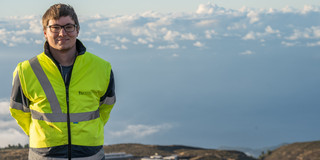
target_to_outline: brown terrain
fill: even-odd
[[[163,156],[178,155],[180,159],[181,158],[193,160],[256,160],[256,159],[248,156],[241,152],[237,151],[228,151],[222,150],[206,149],[186,146],[176,145],[167,146],[153,145],[131,144],[114,144],[116,145],[112,145],[104,146],[105,153],[123,152],[132,154],[133,155],[137,158],[148,157],[157,153]]]
[[[252,158],[246,155],[242,152],[236,151],[205,149],[201,148],[177,145],[164,146],[160,145],[154,145],[132,144],[117,144],[104,146],[105,153],[111,153],[124,152],[128,154],[132,154],[136,159],[140,159],[142,157],[148,157],[157,153],[163,156],[177,155],[180,159],[201,160],[320,160],[320,141],[309,142],[295,143],[282,146],[275,150],[261,155],[259,159]],[[0,149],[0,160],[27,160],[28,149],[24,148],[20,149],[10,149]]]
[[[320,141],[312,141],[314,142],[309,142],[295,143],[287,145],[285,145],[273,151],[268,155],[264,156],[266,157],[262,159],[265,160],[320,160]]]
[[[0,152],[0,160],[28,160],[28,149],[24,148],[26,149],[1,149]]]

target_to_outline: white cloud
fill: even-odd
[[[269,14],[275,13],[275,10],[273,8],[269,8],[267,12]]]
[[[251,31],[245,35],[242,39],[245,40],[255,40],[256,38],[255,37],[255,33],[252,31]]]
[[[316,41],[318,42],[311,43],[307,43],[307,46],[311,47],[320,46],[320,41]]]
[[[259,18],[259,14],[256,12],[252,10],[247,14],[247,16],[250,20],[250,22],[251,24],[256,22],[260,20]]]
[[[95,40],[94,38],[93,41],[94,42],[100,44],[101,44],[101,40],[100,36],[96,36]]]
[[[216,5],[212,3],[207,3],[209,4],[201,4],[199,5],[197,10],[196,13],[199,14],[212,14],[214,10],[214,9],[216,6]]]
[[[159,46],[158,49],[178,49],[179,47],[179,45],[177,44],[170,44],[172,45]]]
[[[174,41],[176,37],[177,37],[181,34],[179,32],[175,31],[168,30],[166,34],[163,36],[164,40],[169,41]]]
[[[0,36],[3,35],[7,34],[6,33],[6,29],[5,28],[1,28],[0,31]]]
[[[179,54],[174,53],[172,56],[173,57],[179,57]]]
[[[282,41],[281,44],[285,46],[290,47],[294,46],[298,43],[294,42],[290,42]]]
[[[280,32],[279,30],[276,30],[272,28],[272,27],[268,25],[264,30],[266,31],[264,32],[257,32],[251,31],[241,38],[244,40],[254,40],[259,39],[261,43],[262,42],[266,42],[265,41],[266,36],[274,34],[279,38],[281,37]]]
[[[15,16],[17,17],[10,17],[6,19],[2,19],[1,21],[0,34],[0,42],[10,47],[17,46],[17,45],[35,43],[34,39],[40,39],[40,36],[43,36],[41,24],[40,17],[32,16],[25,16],[21,17]]]
[[[233,30],[246,29],[247,27],[247,25],[243,23],[235,23],[232,25],[227,27],[228,30]]]
[[[202,15],[210,15],[214,13],[218,15],[225,14],[229,14],[229,11],[224,8],[217,5],[211,2],[206,3],[208,4],[200,4],[197,9],[196,12],[197,14]]]
[[[295,29],[293,34],[291,36],[287,37],[286,38],[286,39],[291,40],[295,40],[301,37],[302,34],[299,30]]]
[[[39,44],[44,44],[44,40],[35,40],[34,43]]]
[[[134,15],[130,16],[129,15],[125,15],[123,16],[112,17],[106,20],[100,21],[96,21],[98,22],[88,25],[91,26],[97,27],[99,28],[103,28],[107,27],[110,28],[125,29],[129,26],[133,24],[136,19],[140,18]]]
[[[27,37],[20,37],[12,36],[11,39],[12,42],[17,43],[23,43],[27,44],[30,42],[25,38]]]
[[[128,49],[128,47],[124,45],[121,45],[121,49],[126,50]]]
[[[270,34],[279,33],[281,32],[278,30],[276,30],[272,29],[272,27],[268,25],[265,29],[265,32]]]
[[[132,35],[135,36],[144,36],[153,37],[157,37],[157,33],[155,33],[155,32],[148,29],[144,27],[134,27],[130,29]]]
[[[10,116],[10,120],[0,120],[0,130],[6,130],[11,128],[18,129],[19,129],[19,126],[18,126],[16,121],[11,117]],[[4,115],[7,116],[9,117],[9,114],[6,114],[8,115]]]
[[[164,124],[152,126],[153,125],[145,125],[140,124],[136,125],[128,125],[124,130],[120,131],[111,131],[110,134],[111,136],[116,137],[126,137],[128,136],[136,138],[141,138],[155,134],[159,132],[162,132],[172,128],[173,126],[170,124]]]
[[[292,34],[290,36],[284,37],[288,40],[292,40],[305,39],[319,39],[320,37],[320,26],[312,26],[310,27],[303,29],[305,30],[294,29]]]
[[[214,30],[206,30],[205,32],[205,36],[207,39],[211,39],[212,37],[212,35],[217,35],[216,31]]]
[[[313,37],[316,38],[320,38],[320,26],[313,26],[310,28],[312,33],[313,33]]]
[[[6,115],[10,113],[9,110],[10,103],[6,101],[1,101],[0,104],[0,115]]]
[[[100,36],[97,35],[95,38],[81,38],[82,41],[86,41],[93,42],[99,44],[101,44],[101,40]]]
[[[22,133],[15,129],[9,128],[11,129],[4,130],[0,130],[0,147],[5,147],[9,145],[9,144],[13,145],[14,144],[16,145],[20,143],[21,144],[23,145],[28,143],[28,137],[23,133]]]
[[[282,12],[285,13],[293,12],[294,10],[292,7],[286,6],[283,8],[282,7]]]
[[[213,24],[217,23],[217,21],[213,19],[209,20],[203,20],[199,22],[196,23],[196,26],[202,26],[200,27],[209,26]]]
[[[254,52],[250,50],[246,50],[246,51],[239,53],[242,55],[250,55],[254,54]]]
[[[181,39],[184,40],[195,40],[196,39],[196,35],[195,35],[191,33],[187,33],[185,34],[181,34]]]
[[[123,44],[119,46],[119,45],[114,44],[110,46],[114,48],[112,49],[119,50],[127,50],[128,48],[124,45]]]
[[[140,38],[139,37],[137,41],[139,42],[137,43],[143,44],[147,44],[148,43],[147,40]]]
[[[39,34],[43,33],[43,29],[42,27],[41,20],[32,20],[34,21],[30,21],[29,24],[29,30],[30,32],[35,34]]]
[[[302,14],[306,14],[310,12],[316,12],[320,10],[319,8],[314,6],[308,5],[304,5],[304,6],[301,12]]]
[[[198,41],[192,44],[195,46],[200,48],[205,46],[204,45],[204,44]]]
[[[148,28],[155,29],[159,27],[168,26],[172,24],[171,20],[172,21],[169,17],[163,17],[154,22],[148,22],[146,25]]]
[[[159,18],[162,18],[163,16],[164,15],[158,12],[151,11],[147,11],[141,14],[142,17]]]
[[[27,143],[28,143],[28,138],[23,132],[18,125],[13,117],[10,116],[9,107],[10,103],[7,101],[0,101],[0,147],[4,147],[9,145],[10,144],[17,144],[19,143],[23,145]]]
[[[131,41],[125,37],[121,38],[122,37],[117,37],[116,40],[120,41],[122,43],[127,43]]]

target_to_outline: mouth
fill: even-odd
[[[69,40],[70,39],[57,39],[57,42],[62,43],[63,43]]]

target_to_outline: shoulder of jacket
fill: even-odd
[[[98,62],[103,63],[109,65],[111,65],[110,62],[109,62],[98,56],[89,52],[85,52],[85,54],[82,54],[88,57],[89,58],[90,56],[90,58],[95,60],[95,62]]]
[[[45,56],[44,52],[41,53],[27,60],[25,60],[21,62],[18,63],[16,68],[15,71],[22,70],[20,69],[25,69],[30,66],[30,62],[29,61],[33,58],[37,57],[41,57]]]

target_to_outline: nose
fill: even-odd
[[[64,27],[62,27],[59,33],[59,35],[66,35],[66,31],[65,31]]]

